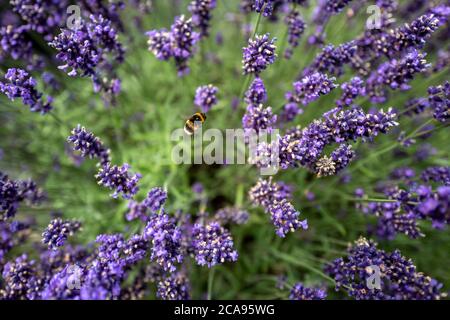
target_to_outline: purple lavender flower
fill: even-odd
[[[170,36],[170,40],[172,56],[174,57],[178,72],[178,75],[181,76],[185,75],[189,73],[189,69],[187,65],[188,60],[193,56],[194,52],[194,46],[199,40],[199,34],[193,31],[193,24],[191,19],[186,20],[184,16],[179,16],[181,17],[176,17],[174,22],[171,27]]]
[[[337,259],[325,267],[325,272],[335,279],[337,290],[341,288],[347,291],[350,296],[358,300],[376,299],[381,300],[430,300],[439,299],[445,295],[440,292],[443,285],[431,278],[417,271],[412,261],[402,256],[398,249],[390,254],[378,249],[376,243],[360,238],[353,246],[349,248],[347,257]],[[375,272],[375,267],[379,268],[381,280],[380,289],[367,287],[368,278]]]
[[[428,102],[433,111],[433,115],[435,119],[445,124],[450,118],[450,84],[447,80],[444,84],[436,87],[430,87],[428,90],[429,95]]]
[[[69,143],[73,144],[73,151],[80,151],[82,157],[88,157],[91,159],[95,158],[99,159],[101,165],[103,166],[111,161],[110,156],[110,150],[103,145],[102,141],[91,132],[87,130],[78,123],[77,127],[72,130],[71,135],[66,139]]]
[[[79,297],[80,292],[78,284],[81,284],[84,279],[85,271],[83,268],[77,265],[67,265],[60,271],[52,275],[50,279],[43,289],[41,293],[41,298],[44,300],[80,300],[80,295]]]
[[[163,189],[159,187],[156,187],[151,189],[148,193],[146,198],[143,202],[144,205],[153,213],[159,212],[164,205],[167,199],[167,192],[163,190]]]
[[[139,219],[142,221],[147,221],[149,215],[149,211],[147,206],[142,202],[139,202],[132,200],[128,202],[128,209],[125,217],[127,221],[131,221],[134,220]]]
[[[245,101],[247,104],[258,105],[266,102],[267,100],[267,92],[264,83],[262,79],[258,77],[256,77],[251,84],[248,90],[246,91],[245,96]]]
[[[260,178],[256,184],[250,189],[248,194],[249,198],[253,205],[257,206],[261,206],[267,210],[274,202],[280,202],[285,199],[290,199],[292,196],[292,190],[289,186],[282,182],[274,182],[270,176],[269,179],[265,180]]]
[[[11,222],[3,221],[0,220],[0,266],[4,266],[6,256],[8,252],[16,246],[24,242],[27,238],[30,232],[30,228],[34,222],[25,220],[21,221],[15,220]]]
[[[418,196],[418,203],[415,209],[418,215],[422,218],[431,220],[434,228],[439,229],[443,229],[446,225],[450,224],[450,186],[439,186],[436,190],[436,192],[432,192],[431,187],[423,186],[423,185],[418,187],[416,191]]]
[[[297,283],[292,287],[289,298],[291,300],[324,300],[327,296],[326,291],[322,289],[318,288],[314,288],[306,287],[301,283]]]
[[[99,184],[108,188],[115,191],[111,196],[116,199],[120,193],[124,199],[129,199],[133,197],[137,192],[139,188],[137,184],[141,177],[140,174],[131,175],[127,170],[131,167],[126,163],[121,166],[112,165],[108,163],[101,168],[96,176]]]
[[[202,37],[208,36],[209,34],[210,21],[212,17],[211,12],[216,6],[216,0],[194,0],[189,4],[188,9],[192,15],[192,20],[194,27],[198,28]]]
[[[73,235],[77,231],[81,228],[81,223],[77,221],[68,221],[70,220],[63,221],[60,217],[51,221],[45,230],[42,234],[42,243],[47,244],[49,249],[56,250],[60,247],[64,245],[68,237]]]
[[[442,183],[445,185],[450,186],[450,166],[437,166],[433,167],[430,167],[424,170],[421,175],[420,177],[424,182],[428,182],[432,181]]]
[[[118,30],[123,30],[123,24],[120,18],[120,10],[123,10],[125,7],[125,2],[121,0],[108,0],[106,4],[104,1],[98,0],[83,0],[81,4],[83,9],[91,14],[100,15],[111,21]]]
[[[316,120],[307,127],[302,130],[300,137],[294,137],[290,135],[286,135],[279,139],[279,155],[281,168],[295,167],[299,165],[305,166],[313,170],[317,166],[317,162],[325,147],[333,143],[342,143],[346,141],[356,140],[360,138],[364,141],[369,140],[381,133],[387,133],[391,128],[399,124],[395,121],[396,115],[390,108],[387,113],[381,110],[373,114],[372,113],[366,114],[360,107],[356,107],[351,110],[328,112],[324,116],[324,120]],[[332,159],[328,158],[323,160],[323,166],[332,165]],[[351,158],[349,153],[346,158]]]
[[[400,168],[395,168],[395,169],[391,171],[390,176],[392,179],[399,180],[409,180],[414,178],[416,174],[414,169],[409,167],[398,167]]]
[[[128,239],[125,243],[122,250],[125,257],[126,265],[133,265],[145,258],[149,245],[148,240],[144,236],[135,234]]]
[[[258,75],[270,65],[274,63],[277,56],[276,52],[276,47],[274,44],[277,38],[269,39],[269,33],[264,35],[256,35],[254,39],[249,39],[248,46],[243,48],[243,74],[253,74]]]
[[[67,71],[69,76],[74,76],[78,75],[92,77],[95,92],[102,92],[105,96],[116,95],[120,90],[120,81],[116,79],[112,67],[113,62],[122,63],[124,60],[124,50],[121,44],[118,40],[118,34],[112,25],[111,21],[100,15],[91,15],[89,22],[85,23],[77,30],[62,29],[61,33],[48,44],[58,51],[56,58],[61,60],[64,64],[58,68]],[[108,101],[114,98],[109,96]]]
[[[288,42],[290,46],[284,53],[285,58],[290,59],[292,55],[293,51],[299,44],[299,40],[301,36],[304,32],[306,28],[306,24],[298,10],[293,10],[285,17],[285,22],[288,27]]]
[[[237,224],[239,225],[247,223],[249,219],[249,213],[245,210],[240,209],[236,207],[226,207],[217,211],[214,217],[215,219],[216,220],[222,224],[231,223]]]
[[[205,191],[204,190],[203,184],[199,183],[201,182],[197,182],[192,185],[192,190],[194,193],[201,194]]]
[[[189,292],[190,290],[190,286],[189,281],[186,275],[182,271],[177,273],[172,273],[167,276],[159,281],[157,285],[157,297],[158,297],[164,300],[189,300],[190,296]]]
[[[402,27],[392,30],[388,33],[386,41],[380,41],[377,43],[380,47],[379,51],[384,51],[387,56],[391,56],[396,52],[401,52],[407,49],[412,48],[421,49],[425,44],[427,39],[439,28],[440,22],[433,14],[425,14],[412,21],[410,24],[406,24]]]
[[[35,298],[36,292],[40,291],[40,286],[36,275],[35,266],[35,260],[28,260],[28,255],[24,254],[5,264],[2,271],[3,285],[4,289],[0,293],[0,298],[7,300],[16,300],[31,299]]]
[[[341,144],[338,148],[331,153],[331,157],[333,161],[335,164],[335,169],[336,173],[338,173],[345,169],[349,164],[355,156],[355,152],[353,150],[351,145],[343,144]]]
[[[257,105],[250,105],[248,106],[244,115],[242,119],[242,125],[244,129],[249,130],[253,130],[257,133],[262,131],[271,132],[275,124],[276,124],[277,116],[273,114],[271,107],[263,108],[265,107],[261,104]]]
[[[294,91],[289,91],[285,94],[285,98],[288,102],[289,108],[299,108],[299,104],[306,106],[319,98],[319,97],[327,94],[337,87],[335,83],[336,77],[329,78],[327,75],[319,73],[315,73],[305,77],[301,80],[293,83]]]
[[[104,261],[97,259],[90,264],[82,283],[80,290],[80,299],[85,300],[106,300],[117,299],[121,293],[121,284],[126,276],[125,271],[125,262],[121,260],[113,261]]]
[[[40,0],[36,1],[28,0],[11,0],[11,4],[13,11],[17,13],[30,29],[44,35],[46,39],[52,36],[53,30],[64,24],[65,13],[68,3],[66,0],[56,1],[49,1],[45,2]]]
[[[218,90],[218,88],[210,84],[209,85],[203,86],[197,88],[194,103],[205,113],[209,111],[213,106],[217,104],[217,97],[216,97]]]
[[[21,98],[23,103],[29,106],[32,112],[39,112],[42,114],[46,114],[53,108],[51,104],[53,102],[53,98],[47,95],[46,102],[43,98],[43,94],[36,90],[37,82],[27,72],[21,69],[10,68],[5,75],[6,83],[0,81],[0,92],[4,93],[12,101],[17,98]]]
[[[169,60],[172,56],[170,33],[165,28],[160,30],[153,30],[146,33],[148,37],[148,50],[155,55],[157,59],[162,60]]]
[[[263,16],[268,17],[272,15],[274,8],[274,4],[275,0],[254,0],[253,8],[257,13],[261,13],[262,11]]]
[[[224,229],[218,222],[212,222],[205,226],[199,224],[195,224],[193,230],[193,241],[192,245],[194,250],[195,259],[200,267],[205,265],[209,268],[228,261],[233,262],[237,260],[238,254],[234,247],[233,240],[228,230]]]
[[[303,72],[304,76],[312,74],[317,72],[322,73],[329,73],[340,77],[343,73],[343,66],[351,62],[352,62],[357,49],[357,43],[354,41],[350,41],[340,45],[337,47],[330,45],[325,46],[320,54],[318,54],[310,66],[306,68]]]
[[[285,123],[293,121],[299,114],[303,114],[304,110],[299,107],[298,104],[294,103],[287,103],[289,104],[285,104],[280,115],[280,122]]]
[[[296,211],[292,204],[285,199],[279,201],[273,201],[268,208],[269,214],[270,212],[272,223],[275,225],[276,233],[279,237],[283,238],[290,232],[294,232],[301,227],[304,230],[308,229],[308,225],[307,220],[299,220],[300,212]]]
[[[30,63],[33,54],[32,49],[33,44],[27,37],[26,35],[30,28],[28,25],[24,25],[17,27],[12,26],[14,25],[8,25],[0,27],[0,48],[2,49],[0,52],[0,58],[7,57],[8,54],[12,59],[17,60],[23,60]]]
[[[352,0],[326,0],[325,9],[329,12],[333,14],[336,14],[341,12]]]
[[[183,262],[183,257],[181,247],[181,231],[179,227],[177,227],[175,219],[171,218],[165,213],[153,214],[150,218],[144,232],[145,238],[151,240],[152,244],[151,255],[151,259],[154,260],[166,271],[174,272],[176,268],[175,264]]]
[[[14,217],[21,202],[26,201],[33,204],[37,203],[43,200],[45,197],[44,193],[40,190],[34,182],[30,180],[20,181],[22,180],[11,180],[7,175],[0,172],[0,220],[6,220],[9,218]]]
[[[362,79],[358,77],[353,77],[350,81],[345,83],[341,85],[342,95],[340,99],[335,103],[339,107],[347,107],[352,105],[355,99],[366,94],[365,83]]]
[[[387,86],[394,90],[409,90],[410,86],[407,84],[414,78],[414,74],[424,72],[430,66],[425,59],[425,54],[420,53],[416,50],[414,50],[400,60],[392,60],[381,65],[375,73],[374,71],[367,81],[366,89],[370,98],[373,103],[381,103],[385,102],[387,93],[385,87]]]

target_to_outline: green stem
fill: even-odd
[[[207,296],[207,300],[211,300],[212,297],[213,283],[215,271],[215,269],[214,267],[210,269],[208,277],[208,283]]]

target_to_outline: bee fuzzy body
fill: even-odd
[[[189,135],[193,135],[201,126],[202,124],[206,119],[206,115],[203,113],[197,112],[189,118],[186,122],[184,127],[184,131]]]

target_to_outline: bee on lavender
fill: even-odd
[[[184,128],[185,133],[189,135],[193,135],[201,126],[205,121],[206,119],[206,113],[197,112],[196,113],[186,120]]]

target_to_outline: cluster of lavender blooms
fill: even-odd
[[[21,0],[11,0],[10,3],[13,11],[18,14],[30,29],[43,35],[46,40],[52,39],[53,31],[63,25],[68,5],[67,0],[59,1],[52,1],[45,3],[45,9],[43,1]]]
[[[316,56],[316,57],[309,67],[305,68],[302,75],[308,75],[315,72],[326,73],[332,74],[337,76],[341,76],[344,72],[344,66],[352,61],[352,58],[356,52],[357,48],[355,41],[350,41],[336,47],[332,45],[328,45],[323,48],[321,53]]]
[[[208,112],[213,106],[217,104],[217,96],[218,88],[210,84],[208,85],[202,86],[197,88],[194,101],[195,105],[199,107],[204,113]]]
[[[308,105],[320,97],[329,93],[337,87],[334,76],[330,78],[325,74],[317,72],[305,77],[299,81],[293,83],[293,91],[288,91],[285,95],[287,103],[284,107],[282,118],[286,121],[292,121],[296,115],[303,112],[299,105],[307,106]]]
[[[292,204],[289,201],[292,196],[292,191],[291,187],[281,182],[278,183],[273,181],[271,177],[267,180],[259,179],[255,186],[250,189],[248,196],[253,205],[263,207],[266,213],[270,214],[272,222],[275,225],[276,233],[279,237],[285,237],[289,232],[293,232],[300,228],[306,230],[308,227],[307,220],[299,220],[300,212],[296,211]]]
[[[341,85],[342,95],[339,100],[336,101],[336,105],[341,108],[351,106],[356,98],[366,96],[365,82],[361,78],[356,76],[349,81]]]
[[[423,113],[427,111],[431,112],[434,118],[438,121],[443,123],[447,122],[449,118],[450,100],[450,85],[448,81],[446,81],[442,84],[437,86],[430,86],[428,89],[428,97],[416,98],[412,99],[405,105],[404,109],[403,114],[409,116]]]
[[[209,35],[210,21],[212,17],[211,11],[217,6],[216,0],[194,0],[189,4],[188,9],[192,15],[192,20],[194,27],[200,29],[200,37],[206,37]]]
[[[381,300],[433,300],[443,298],[447,295],[441,291],[442,284],[418,271],[412,261],[401,255],[401,252],[397,250],[390,253],[377,248],[377,244],[364,238],[360,238],[348,249],[348,253],[346,257],[336,259],[325,267],[325,272],[329,275],[334,278],[336,285],[336,290],[343,289],[352,297],[358,300],[366,300],[370,299]],[[381,277],[380,288],[369,288],[367,284],[367,280],[375,271],[373,266],[379,267]]]
[[[151,214],[158,213],[163,207],[167,199],[167,194],[162,188],[158,187],[153,187],[148,193],[146,198],[142,202],[138,202],[134,200],[130,200],[128,204],[128,210],[126,214],[126,220],[131,221],[137,219],[139,219],[144,222],[148,220]]]
[[[174,22],[171,27],[170,31],[163,29],[150,31],[146,33],[149,38],[148,41],[149,50],[160,60],[168,60],[173,57],[178,71],[178,76],[183,76],[189,73],[188,61],[193,55],[195,51],[195,45],[200,39],[200,34],[193,30],[194,26],[191,18],[187,19],[183,15],[175,18]]]
[[[176,220],[163,212],[159,214],[154,214],[150,217],[144,232],[144,237],[152,242],[152,248],[151,259],[154,260],[166,271],[174,272],[177,269],[175,265],[183,262],[182,248],[181,244],[182,238],[181,229],[176,226]]]
[[[192,236],[193,240],[192,244],[196,262],[201,266],[205,265],[209,268],[227,261],[236,261],[238,257],[238,253],[234,248],[233,240],[230,233],[217,222],[212,222],[206,225],[195,224],[192,230]]]
[[[276,141],[265,145],[261,144],[258,153],[265,155],[260,162],[254,155],[256,165],[260,167],[267,167],[274,163],[265,161],[274,154],[278,155],[276,162],[282,169],[295,168],[301,165],[322,176],[329,175],[334,175],[346,168],[354,156],[354,152],[348,143],[360,139],[364,141],[370,141],[380,133],[386,133],[393,127],[397,126],[396,113],[390,108],[386,113],[382,110],[372,113],[366,113],[359,107],[346,110],[334,109],[325,113],[322,119],[314,121],[301,131],[294,128],[293,132],[288,132]],[[336,143],[340,145],[332,152],[331,157],[321,155],[326,147]]]
[[[138,183],[141,177],[140,173],[134,174],[130,174],[129,171],[130,166],[126,163],[121,166],[113,165],[108,163],[101,168],[96,176],[98,184],[108,188],[115,191],[111,196],[116,199],[120,194],[125,199],[129,199],[133,197],[139,190]]]
[[[81,223],[78,221],[62,220],[60,217],[51,221],[45,230],[42,234],[42,242],[48,245],[49,249],[57,250],[59,246],[60,247],[64,245],[68,237],[73,235],[77,231],[81,228]]]
[[[31,180],[12,180],[7,175],[0,171],[0,221],[6,220],[15,216],[21,203],[26,201],[31,204],[37,204],[45,199],[45,195],[42,190],[38,188],[36,184]]]
[[[262,79],[258,77],[256,77],[251,84],[249,88],[246,92],[245,95],[245,102],[249,105],[258,105],[266,102],[267,100],[267,91],[265,87],[264,83]]]
[[[253,105],[255,104],[251,104],[247,106],[246,111],[242,119],[242,125],[245,130],[248,131],[252,130],[252,132],[261,133],[270,133],[274,127],[276,123],[277,119],[277,115],[274,114],[271,107],[265,108],[263,104]]]
[[[288,27],[288,42],[290,46],[284,53],[284,58],[289,59],[292,57],[293,51],[299,44],[299,40],[305,30],[307,26],[299,11],[294,9],[286,16],[285,21]]]
[[[110,150],[104,146],[101,140],[97,137],[91,132],[87,130],[78,123],[77,127],[72,130],[71,135],[67,139],[68,142],[73,145],[73,150],[80,152],[81,157],[87,157],[91,159],[97,159],[101,165],[105,165],[111,161],[110,156]]]
[[[413,50],[400,60],[394,59],[383,64],[374,72],[368,78],[366,87],[367,93],[373,103],[382,103],[386,102],[387,98],[386,86],[394,90],[408,90],[411,88],[408,84],[414,77],[415,73],[421,73],[428,69],[431,65],[425,60],[425,54],[421,53],[416,50]]]
[[[52,110],[52,106],[53,98],[49,96],[45,99],[43,98],[43,94],[37,90],[37,83],[35,79],[29,75],[29,73],[22,69],[10,68],[7,72],[4,77],[7,82],[0,81],[0,92],[4,93],[9,99],[13,101],[17,98],[20,98],[24,104],[29,106],[32,112],[40,112],[41,114],[45,114]]]
[[[275,0],[255,0],[252,8],[258,13],[262,13],[265,17],[271,16],[273,12]]]
[[[98,92],[110,93],[116,95],[120,90],[120,82],[112,72],[112,63],[123,63],[125,52],[122,45],[118,40],[118,34],[112,25],[111,21],[100,15],[91,15],[88,22],[83,22],[78,30],[67,29],[62,29],[61,33],[52,40],[48,45],[57,50],[56,58],[64,63],[59,69],[66,71],[69,76],[75,76],[79,74],[83,76],[91,77],[93,81],[95,91]]]
[[[396,184],[390,183],[383,184],[375,189],[376,191],[385,194],[387,202],[377,202],[373,201],[366,204],[358,204],[357,208],[368,214],[378,217],[377,223],[373,231],[379,238],[392,240],[399,234],[404,234],[413,239],[423,236],[418,223],[421,220],[431,220],[432,226],[436,229],[444,229],[450,222],[449,210],[450,198],[450,189],[449,185],[450,167],[429,167],[420,174],[420,181],[415,181],[415,172],[408,168],[397,168],[391,175],[399,184],[403,182],[408,187],[404,188]],[[365,191],[359,188],[355,195],[359,198],[367,198]]]
[[[243,47],[243,58],[242,65],[244,75],[250,74],[259,75],[263,71],[270,65],[274,63],[277,57],[275,44],[276,38],[270,39],[270,34],[266,34],[262,35],[256,35],[254,39],[249,39],[247,47]]]
[[[302,283],[296,283],[292,288],[289,297],[290,300],[325,300],[327,296],[327,294],[325,290],[320,288],[313,288],[304,286]]]

